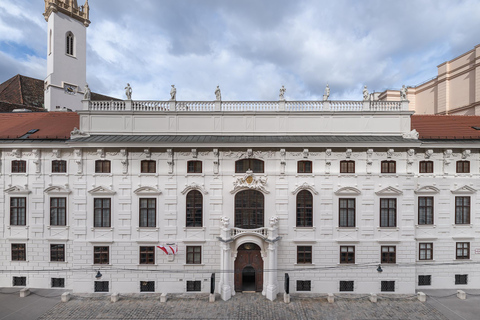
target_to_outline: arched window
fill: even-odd
[[[187,194],[186,199],[186,227],[203,227],[203,197],[202,193],[196,190],[192,190]]]
[[[66,54],[74,56],[74,36],[72,32],[68,32],[66,36]]]
[[[50,30],[49,35],[49,46],[48,53],[51,54],[52,52],[52,30]]]
[[[313,227],[313,197],[311,193],[306,190],[302,190],[297,195],[297,199],[296,206],[297,204],[296,215],[296,227]]]
[[[264,163],[262,160],[254,159],[242,159],[235,162],[235,172],[238,173],[244,173],[248,170],[250,170],[254,172],[255,173],[264,173]]]
[[[264,196],[261,192],[254,190],[246,190],[240,192],[236,194],[235,199],[235,227],[246,229],[253,229],[257,228],[264,227]]]

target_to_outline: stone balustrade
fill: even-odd
[[[127,100],[97,101],[83,100],[83,109],[91,111],[124,111],[147,112],[219,112],[306,112],[328,111],[333,112],[380,111],[384,112],[395,111],[408,111],[408,101],[141,101]]]
[[[235,228],[235,227],[231,229],[231,237],[234,239],[242,235],[253,234],[258,235],[265,239],[268,237],[268,228],[265,227],[261,228],[253,229],[249,229]]]

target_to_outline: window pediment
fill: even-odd
[[[358,189],[354,187],[345,187],[341,188],[336,191],[335,190],[335,195],[347,196],[348,195],[352,196],[361,194],[361,191]]]
[[[436,194],[440,192],[440,189],[437,188],[433,186],[423,186],[414,191],[417,194]]]
[[[377,195],[382,196],[395,196],[402,195],[403,193],[402,191],[393,187],[389,186],[389,187],[383,189],[374,193]]]
[[[71,193],[72,192],[71,190],[61,186],[52,186],[50,187],[45,189],[44,192],[44,193],[48,194],[63,195],[67,195]]]
[[[201,192],[203,194],[208,194],[208,193],[204,187],[194,182],[189,185],[186,185],[185,189],[181,192],[184,195],[193,190],[197,190]]]
[[[92,194],[93,195],[112,195],[116,194],[116,192],[103,186],[98,186],[100,187],[97,187],[88,191],[88,193]]]
[[[318,195],[318,191],[311,185],[305,182],[306,183],[304,183],[296,188],[292,193],[294,195],[298,194],[299,192],[303,190],[307,190],[314,194],[314,195]]]
[[[234,194],[239,191],[248,190],[257,190],[262,192],[266,194],[270,193],[265,187],[267,183],[267,177],[263,176],[256,176],[250,169],[242,176],[235,179],[237,180],[233,182],[234,188],[229,193]]]
[[[159,195],[163,192],[153,187],[145,186],[144,187],[140,187],[133,192],[138,196]]]
[[[19,186],[14,186],[4,190],[4,192],[8,194],[19,195],[27,195],[31,193],[31,191],[26,188],[27,187],[23,188]]]
[[[469,186],[466,185],[458,189],[454,190],[451,191],[452,194],[472,194],[477,192],[477,190]]]

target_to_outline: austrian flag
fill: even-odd
[[[162,245],[156,246],[160,249],[166,254],[169,255],[175,255],[178,251],[178,245],[168,244],[164,246]]]

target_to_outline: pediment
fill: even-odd
[[[67,195],[71,193],[71,190],[61,186],[52,186],[50,187],[45,189],[44,192],[44,193],[48,194],[63,195]]]
[[[361,193],[362,192],[358,189],[354,187],[345,187],[338,189],[335,193],[335,195],[347,196],[348,195],[352,196],[356,195],[360,195]]]
[[[424,186],[419,188],[414,191],[417,194],[436,194],[440,192],[440,189],[437,188],[433,186]]]
[[[451,191],[452,194],[472,194],[477,192],[477,190],[469,186],[466,185],[458,189],[454,190]]]
[[[27,195],[31,193],[31,191],[26,188],[23,188],[19,186],[14,186],[4,190],[4,192],[8,194],[19,195]]]
[[[97,187],[88,191],[88,193],[92,194],[93,195],[112,195],[116,194],[116,192],[103,186],[98,186],[100,187]]]
[[[374,193],[377,195],[382,196],[395,196],[402,195],[403,193],[402,191],[393,187],[389,186],[389,187],[383,189]]]
[[[240,191],[247,190],[256,190],[269,195],[269,191],[265,188],[267,184],[267,176],[258,176],[254,174],[250,169],[242,176],[237,178],[233,183],[234,188],[229,193],[234,194]]]
[[[295,195],[299,193],[300,191],[305,190],[309,191],[315,195],[318,195],[318,191],[311,185],[305,182],[306,183],[304,183],[296,188],[293,192],[291,193]]]
[[[140,196],[143,195],[159,195],[163,192],[153,187],[146,186],[138,188],[134,192],[135,194]]]
[[[195,190],[199,191],[203,194],[208,194],[208,193],[204,187],[193,182],[189,185],[186,185],[185,189],[180,193],[185,194],[193,190]]]

